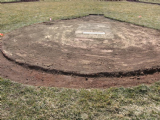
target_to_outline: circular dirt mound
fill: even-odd
[[[146,69],[159,68],[160,62],[160,31],[142,27],[126,23],[114,21],[106,18],[102,16],[95,16],[91,15],[89,16],[75,19],[67,20],[62,20],[45,23],[37,24],[30,26],[24,27],[7,34],[3,39],[3,44],[2,48],[3,54],[9,58],[19,63],[44,69],[44,70],[55,71],[80,75],[88,75],[107,74],[128,73],[136,71],[142,71]]]

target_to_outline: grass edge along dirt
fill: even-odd
[[[140,3],[126,2],[125,1],[121,2],[109,2],[89,0],[79,1],[80,0],[74,1],[65,1],[55,2],[43,1],[31,3],[31,2],[24,3],[8,4],[2,5],[0,4],[1,9],[0,28],[0,32],[2,33],[6,33],[24,26],[26,26],[37,23],[45,22],[50,20],[50,18],[53,20],[72,18],[80,17],[89,15],[90,14],[104,14],[105,17],[116,20],[130,23],[155,29],[159,29],[160,31],[160,23],[159,25],[160,17],[160,7],[157,5],[152,5]]]
[[[74,89],[46,87],[39,87],[23,85],[18,83],[12,82],[9,80],[0,78],[0,101],[1,99],[0,108],[0,118],[5,119],[47,119],[64,119],[68,120],[73,119],[81,120],[88,119],[86,120],[93,119],[102,119],[100,120],[109,119],[140,119],[160,119],[160,81],[148,86],[149,85],[140,85],[135,87],[129,88],[119,87],[121,88],[97,89]]]
[[[0,78],[0,118],[5,119],[103,119],[101,120],[108,119],[160,119],[160,82],[155,83],[150,86],[142,85],[135,87],[130,88],[126,88],[120,87],[121,88],[98,89],[76,89],[56,88],[38,87],[28,86],[16,83],[9,80],[4,79]],[[0,18],[3,22],[0,27],[1,31],[0,32],[7,32],[20,27],[49,20],[49,18],[56,19],[61,19],[77,17],[86,15],[91,14],[105,14],[105,16],[110,18],[119,20],[133,23],[142,25],[143,21],[147,27],[154,27],[154,20],[158,21],[160,17],[159,16],[160,14],[157,15],[157,20],[155,14],[159,12],[159,8],[153,6],[141,4],[121,2],[113,3],[96,2],[96,7],[94,11],[91,6],[91,8],[84,9],[90,11],[86,12],[81,12],[80,10],[78,14],[70,14],[66,16],[63,16],[64,9],[60,9],[60,16],[53,15],[52,17],[50,13],[45,16],[47,9],[42,9],[43,13],[39,13],[33,11],[34,15],[29,12],[33,10],[31,3],[26,3],[26,7],[29,7],[28,11],[26,12],[28,16],[20,17],[23,13],[18,14],[20,9],[24,7],[24,4],[19,4],[20,6],[18,9],[16,4],[5,5],[4,8],[1,4],[0,6],[4,13],[0,12],[3,17]],[[154,15],[150,16],[152,12],[143,16],[143,14],[137,13],[130,13],[132,9],[125,8],[121,11],[117,12],[121,7],[117,5],[122,5],[124,8],[123,4],[129,5],[128,7],[135,5],[134,7],[145,9],[149,7],[155,11]],[[31,19],[35,14],[39,15],[37,19]],[[58,6],[67,2],[57,2],[56,5]],[[39,5],[43,3],[35,3],[38,8],[37,12],[39,12]],[[43,2],[45,6],[49,6],[50,2]],[[147,16],[154,17],[151,19],[147,19]],[[67,6],[76,4],[67,3]],[[118,7],[120,8],[114,9],[112,7]],[[21,22],[25,19],[23,18],[28,18],[23,22]],[[159,25],[156,29],[160,29]],[[73,11],[69,9],[70,13]],[[13,15],[9,14],[13,12]],[[73,5],[71,8],[74,9]],[[140,14],[142,17],[139,18]],[[83,4],[80,5],[83,6]],[[110,7],[112,5],[114,6]]]

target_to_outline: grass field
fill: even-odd
[[[27,86],[12,82],[6,79],[0,78],[0,118],[8,120],[11,119],[15,119],[32,120],[36,119],[43,120],[47,119],[54,120],[58,119],[61,120],[99,120],[122,119],[127,120],[131,119],[140,120],[151,120],[160,119],[160,81],[150,86],[142,85],[136,87],[128,88],[124,88],[94,89],[90,89],[86,90],[82,89],[76,90],[78,89],[55,88],[39,87]],[[28,25],[45,21],[49,21],[50,17],[53,20],[65,18],[71,18],[88,15],[89,14],[103,14],[107,17],[140,25],[160,30],[160,6],[147,4],[127,2],[102,2],[90,0],[83,0],[64,1],[60,0],[54,3],[53,0],[46,0],[39,2],[34,2],[7,4],[0,4],[0,33],[6,33],[18,28]]]
[[[78,1],[80,0],[73,0],[75,1],[52,2],[48,1],[44,2],[28,2],[24,3],[4,4],[0,4],[0,31],[1,33],[5,33],[17,28],[35,23],[37,23],[47,21],[51,18],[54,20],[56,19],[69,18],[77,17],[86,15],[91,14],[103,14],[107,17],[111,17],[110,18],[128,22],[140,25],[157,29],[160,29],[160,23],[159,25],[160,17],[160,7],[157,5],[144,4],[140,3],[126,2],[102,2],[90,0]],[[143,16],[140,19],[139,16]]]
[[[8,80],[0,79],[0,98],[1,102],[0,113],[0,118],[8,120],[11,119],[35,120],[33,119],[42,120],[48,120],[46,119],[55,120],[57,119],[62,120],[100,120],[121,119],[126,120],[130,119],[134,120],[151,120],[160,119],[160,81],[151,86],[147,86],[143,85],[131,88],[112,88],[103,90],[99,89],[92,89],[86,90],[82,89],[78,90],[74,89],[56,88],[37,87],[27,86],[11,82]]]

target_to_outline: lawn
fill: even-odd
[[[0,78],[0,118],[8,120],[11,119],[17,119],[30,120],[38,119],[43,120],[47,119],[54,120],[58,119],[62,120],[99,120],[122,119],[126,120],[131,119],[141,120],[146,119],[160,119],[160,82],[158,82],[149,86],[145,85],[141,85],[134,87],[126,88],[122,87],[118,88],[100,89],[73,89],[46,87],[40,87],[30,86],[24,85],[7,80],[3,78]],[[65,0],[45,0],[38,2],[33,2],[6,4],[0,4],[0,33],[6,33],[18,28],[36,23],[40,23],[45,21],[49,21],[50,17],[53,20],[69,18],[73,18],[83,16],[91,14],[103,14],[109,18],[127,22],[160,30],[160,6],[140,3],[130,2],[103,2],[91,0],[73,0],[69,1]]]
[[[49,88],[43,87],[39,87],[27,86],[12,82],[1,78],[0,81],[0,98],[1,102],[0,113],[0,118],[8,120],[11,119],[15,119],[32,120],[36,119],[45,120],[49,119],[52,120],[83,120],[87,119],[88,120],[99,120],[122,119],[126,120],[131,119],[140,120],[145,119],[151,120],[160,119],[160,81],[150,86],[142,85],[135,87],[130,88],[126,88],[120,87],[122,88],[98,89],[77,89],[55,88],[51,87]]]
[[[53,1],[29,2],[18,3],[8,4],[0,4],[0,32],[2,33],[6,33],[14,29],[28,25],[36,23],[44,22],[45,21],[49,21],[50,17],[52,20],[68,18],[71,18],[83,16],[90,14],[103,14],[107,17],[114,19],[144,26],[156,29],[160,29],[160,23],[159,25],[160,17],[160,7],[157,5],[153,5],[140,3],[126,2],[104,2],[89,0],[85,0],[81,1],[77,0],[72,0],[74,1],[65,1],[51,2]]]

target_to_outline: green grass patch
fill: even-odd
[[[16,83],[0,78],[0,101],[1,99],[0,108],[0,118],[8,120],[9,119],[21,119],[25,120],[32,119],[32,120],[37,119],[49,119],[54,120],[59,119],[72,120],[70,119],[79,120],[83,120],[85,119],[90,120],[118,119],[160,119],[160,81],[150,86],[142,85],[136,87],[130,88],[126,88],[120,87],[122,88],[98,89],[89,89],[87,90],[83,89],[75,90],[77,89],[54,88],[39,87],[27,86]]]
[[[45,21],[49,21],[50,17],[52,20],[68,18],[71,18],[83,16],[91,14],[104,14],[105,16],[110,18],[128,22],[140,25],[157,29],[160,29],[160,23],[159,25],[160,17],[160,7],[157,5],[144,4],[140,3],[126,2],[103,2],[91,0],[74,0],[70,1],[59,1],[55,2],[51,1],[29,2],[22,3],[6,4],[0,4],[0,32],[2,33],[6,33],[18,28],[36,23],[44,22]],[[137,17],[139,16],[143,16],[141,18]]]

